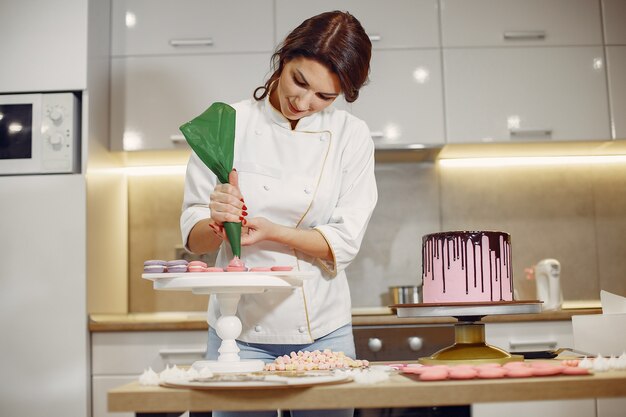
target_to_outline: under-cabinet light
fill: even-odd
[[[512,157],[487,157],[465,158],[438,159],[439,166],[446,167],[477,167],[481,168],[519,166],[543,166],[566,165],[603,164],[626,163],[626,155],[586,155],[582,156],[534,156]]]

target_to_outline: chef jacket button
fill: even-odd
[[[255,332],[260,332],[262,331],[262,327],[260,325],[256,325],[254,328]]]
[[[265,185],[263,186],[264,190],[269,191],[270,187],[267,185]]]
[[[324,140],[325,142],[326,138],[324,134],[320,134],[319,140],[323,142]]]
[[[306,327],[304,326],[300,326],[298,329],[299,332],[301,333],[305,333],[306,331]]]
[[[262,131],[257,129],[256,131],[255,129],[255,134],[258,136],[262,135]]]
[[[306,194],[310,194],[312,192],[310,188],[308,187],[307,186],[304,190],[304,191]]]

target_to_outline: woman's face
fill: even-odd
[[[330,71],[323,65],[314,60],[300,57],[286,63],[280,76],[276,88],[271,92],[270,101],[275,108],[280,109],[281,113],[295,126],[295,122],[304,117],[323,110],[331,104],[341,92],[338,76]]]

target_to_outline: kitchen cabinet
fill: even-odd
[[[603,47],[592,47],[578,47],[454,48],[444,49],[444,72],[447,138],[448,143],[503,141],[529,141],[610,139],[608,100]]]
[[[442,47],[513,46],[602,45],[600,3],[596,0],[441,0]]]
[[[271,0],[235,0],[226,2],[213,0],[112,0],[112,27],[111,56],[180,55],[234,52],[267,52],[273,50],[273,6]]]
[[[604,28],[604,34],[605,44],[610,45],[626,45],[626,26],[624,23],[626,20],[626,2],[623,0],[601,0],[602,5]]]
[[[263,77],[268,66],[270,54],[249,54],[166,56],[113,58],[111,65],[111,149],[130,151],[139,150],[174,149],[188,146],[179,130],[179,126],[200,114],[215,101],[231,103],[252,97],[254,89],[263,84]]]
[[[609,94],[611,111],[611,124],[613,131],[613,139],[626,139],[626,45],[624,46],[606,46]]]
[[[485,324],[485,339],[488,344],[496,346],[510,352],[538,351],[553,350],[558,348],[574,346],[572,325],[570,320],[557,321],[507,322]],[[472,404],[472,417],[492,417],[505,415],[513,409],[520,415],[541,415],[555,417],[587,417],[596,415],[596,404],[594,399],[563,400],[517,402],[487,403]]]
[[[392,0],[382,3],[378,0],[348,0],[340,2],[329,0],[319,0],[314,2],[299,0],[276,0],[276,24],[277,42],[282,41],[287,34],[306,19],[322,12],[340,9],[353,14],[361,23],[370,37],[374,49],[412,48],[439,47],[438,5],[437,0]]]
[[[271,0],[239,0],[226,2],[194,0],[179,2],[164,0],[114,0],[112,7],[111,110],[110,149],[115,150],[165,150],[188,147],[178,127],[200,114],[215,101],[231,103],[251,97],[255,88],[263,84],[263,78],[268,70],[274,43],[273,4]]]
[[[96,332],[92,334],[92,417],[132,417],[133,413],[120,414],[107,412],[107,391],[112,388],[138,379],[142,372],[150,367],[156,372],[162,371],[167,366],[180,365],[191,365],[194,361],[203,359],[207,341],[207,331],[162,331],[128,332]]]
[[[29,0],[25,1],[2,1],[0,8],[0,51],[2,62],[0,69],[0,93],[18,92],[71,91],[83,90],[87,88],[87,35],[88,2],[80,0],[72,0],[38,1]]]
[[[445,136],[444,129],[444,113],[441,60],[439,51],[432,49],[408,49],[406,50],[379,50],[374,52],[371,62],[370,82],[361,89],[359,99],[351,104],[352,112],[358,117],[366,121],[371,131],[372,136],[378,149],[391,148],[400,148],[413,145],[441,145]]]
[[[373,49],[369,83],[362,88],[358,100],[347,106],[349,110],[368,123],[377,149],[440,145],[444,140],[443,91],[441,73],[441,59],[439,48],[438,3],[432,0],[410,1],[391,1],[383,13],[380,1],[345,1],[338,7],[337,3],[329,0],[313,2],[278,0],[276,7],[277,39],[281,40],[300,22],[319,13],[340,8],[349,12],[359,19],[370,37]]]

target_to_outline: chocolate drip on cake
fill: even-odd
[[[427,278],[436,286],[435,280],[440,279],[434,271],[435,261],[440,262],[441,290],[445,295],[450,285],[459,285],[459,281],[455,283],[447,282],[456,274],[456,280],[465,280],[464,293],[469,296],[473,289],[478,289],[478,277],[480,273],[480,292],[486,295],[486,291],[489,291],[489,300],[494,301],[503,301],[512,296],[513,288],[510,236],[502,232],[466,231],[432,233],[423,237],[422,254],[422,274],[425,287]],[[505,295],[505,291],[503,279],[509,279],[508,291],[511,295]],[[485,260],[490,263],[487,269],[484,264]],[[478,257],[480,268],[476,268]],[[471,254],[472,266],[470,266],[470,250]],[[454,275],[450,268],[455,268]],[[462,275],[458,275],[459,267]],[[480,256],[475,253],[479,250]]]

